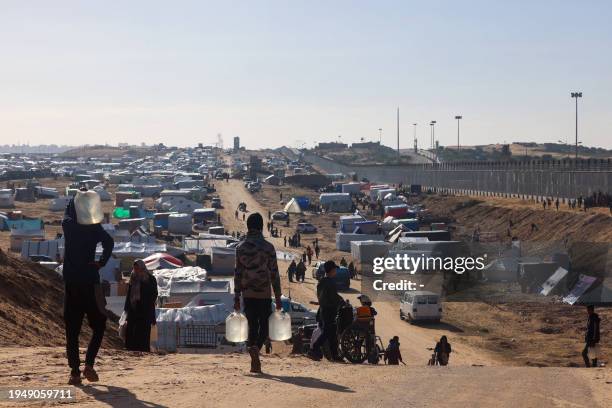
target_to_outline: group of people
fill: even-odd
[[[289,282],[304,282],[306,272],[306,268],[305,264],[301,258],[296,265],[295,259],[293,259],[287,269],[287,274]]]

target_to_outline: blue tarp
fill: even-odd
[[[13,229],[26,230],[38,230],[43,229],[43,223],[41,219],[24,219],[20,220],[5,220],[7,230]]]
[[[302,210],[308,209],[310,205],[310,200],[306,197],[294,197],[297,202]]]

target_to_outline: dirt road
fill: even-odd
[[[86,385],[77,391],[77,406],[152,407],[312,407],[329,406],[330,402],[339,407],[353,406],[366,407],[392,406],[417,407],[605,407],[612,397],[612,371],[603,369],[539,368],[517,367],[474,367],[459,365],[448,367],[360,366],[322,362],[316,363],[304,357],[263,356],[264,376],[247,374],[248,358],[246,354],[197,355],[177,354],[163,356],[103,350],[98,362],[98,370],[101,380],[95,385]],[[0,348],[0,388],[56,388],[65,384],[67,372],[62,348]],[[0,406],[41,406],[40,402],[12,403],[4,401]]]
[[[405,362],[411,366],[422,366],[429,358],[432,352],[426,349],[431,348],[442,335],[446,335],[453,346],[452,364],[479,365],[497,365],[496,358],[489,353],[464,344],[452,343],[459,338],[453,336],[452,330],[445,329],[446,325],[428,326],[413,326],[399,319],[399,303],[380,302],[374,305],[378,312],[376,320],[376,332],[382,339],[385,347],[391,337],[396,335],[400,337],[401,349]],[[246,202],[248,212],[246,216],[252,212],[260,212],[266,220],[268,211],[246,189],[241,181],[234,180],[227,182],[218,181],[215,185],[224,207],[221,211],[222,220],[228,231],[246,231],[246,223],[242,221],[242,213],[239,214],[239,219],[235,219],[235,210],[240,202]],[[289,283],[284,273],[288,262],[280,261],[279,266],[282,276],[283,294],[291,294],[292,298],[307,305],[311,301],[316,301],[316,280],[312,279],[309,270],[304,283]],[[354,280],[350,291],[340,294],[356,306],[358,302],[357,297],[361,291],[361,282]],[[303,249],[284,248],[283,238],[272,238],[266,233],[267,238],[280,250],[299,254]],[[321,237],[334,242],[335,237]],[[327,254],[323,251],[322,258],[326,259]]]

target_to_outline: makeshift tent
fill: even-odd
[[[10,208],[14,207],[14,197],[12,191],[13,190],[6,190],[2,189],[4,190],[0,190],[0,208]]]
[[[281,182],[281,180],[278,176],[274,175],[270,175],[264,179],[264,181],[266,184],[278,186]]]
[[[38,198],[57,198],[59,195],[58,190],[54,188],[50,188],[39,186],[35,187],[35,188]]]
[[[58,254],[63,258],[63,243],[60,249],[60,240],[42,240],[33,241],[28,240],[22,241],[21,248],[21,259],[28,259],[34,255],[39,255],[46,256],[53,260],[55,260]]]
[[[408,206],[405,204],[397,204],[395,205],[386,205],[384,208],[384,215],[385,217],[390,216],[401,219],[402,218],[406,218],[406,217],[408,210]]]
[[[129,219],[130,217],[130,210],[122,207],[117,207],[113,212],[113,217],[119,219]]]
[[[310,206],[310,199],[306,197],[300,196],[296,196],[295,199],[298,203],[301,209],[308,209]]]
[[[42,229],[36,230],[31,230],[11,229],[10,240],[10,249],[17,252],[21,251],[22,244],[27,241],[41,241],[45,239],[45,234]]]
[[[205,282],[207,278],[207,271],[199,267],[188,266],[178,268],[153,270],[152,273],[156,278],[158,287],[158,293],[160,297],[168,297],[173,289],[173,285],[180,285],[186,282]]]
[[[355,182],[351,182],[353,183],[345,183],[341,185],[341,192],[343,193],[356,194],[360,193],[361,189],[361,183]]]
[[[174,234],[180,234],[187,235],[192,232],[192,217],[190,214],[180,213],[170,214],[168,217],[168,232]]]
[[[211,247],[211,265],[212,267],[210,273],[216,275],[233,275],[235,270],[236,258],[236,248],[218,247]]]
[[[284,211],[291,214],[301,214],[302,210],[298,202],[295,198],[293,198],[284,206]]]
[[[336,249],[347,252],[351,250],[351,242],[355,241],[382,240],[382,235],[374,234],[365,234],[343,233],[336,233]]]
[[[326,211],[331,212],[350,212],[353,207],[353,203],[350,194],[346,193],[322,193],[319,198],[321,207]]]
[[[353,233],[364,234],[377,234],[379,227],[378,222],[373,220],[371,221],[363,221],[355,222],[354,224],[354,228]]]
[[[64,211],[72,197],[68,196],[61,196],[52,200],[49,205],[49,210],[52,211]]]
[[[166,252],[167,248],[166,243],[143,243],[121,242],[115,242],[113,250],[113,254],[119,257],[134,257],[143,258],[158,252]],[[102,247],[99,243],[96,250],[96,255],[102,254]]]
[[[111,194],[102,187],[102,186],[99,185],[93,188],[93,190],[100,196],[101,201],[111,201],[112,199]]]
[[[176,258],[166,253],[157,253],[147,257],[143,259],[149,270],[162,269],[175,269],[183,266],[183,262]]]

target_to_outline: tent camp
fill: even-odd
[[[284,206],[284,211],[291,214],[301,214],[302,210],[298,202],[295,198],[293,198]]]
[[[52,211],[64,211],[72,197],[68,196],[61,196],[52,200],[49,205],[49,210]]]

